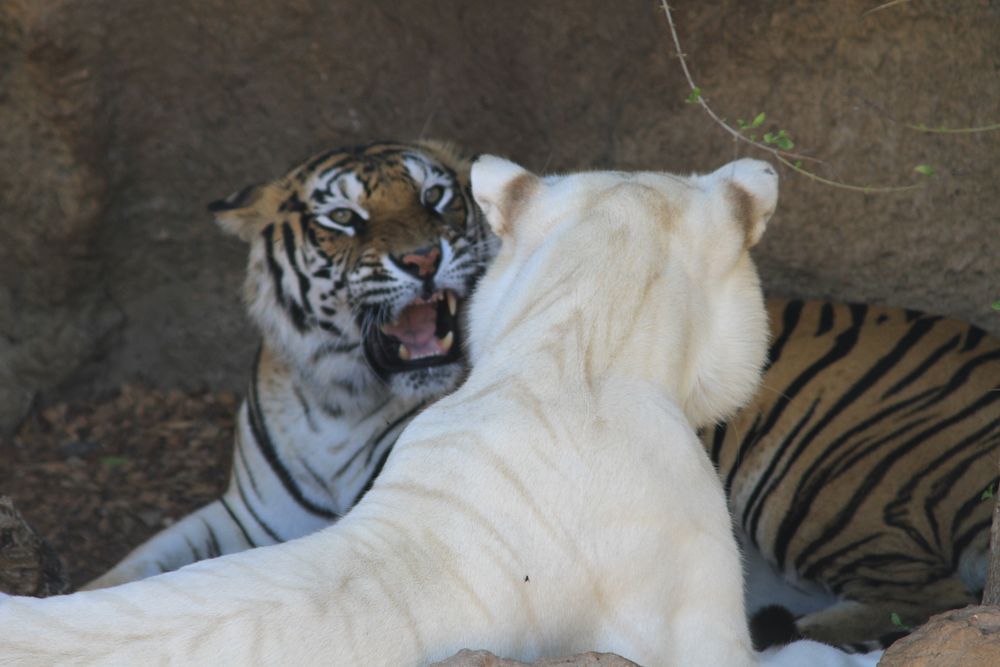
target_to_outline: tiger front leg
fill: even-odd
[[[884,647],[913,628],[922,624],[935,614],[977,603],[976,599],[958,578],[947,578],[928,585],[909,585],[898,590],[886,590],[880,599],[870,599],[865,601],[845,600],[825,609],[803,616],[796,621],[797,630],[805,638],[839,646],[862,645],[870,649],[877,645]]]
[[[80,590],[91,590],[110,587],[142,579],[177,569],[200,560],[277,542],[261,530],[253,530],[254,523],[240,521],[239,512],[244,511],[241,506],[226,505],[221,499],[208,504],[158,533],[136,548],[106,573],[84,585]]]

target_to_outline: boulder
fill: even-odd
[[[127,382],[163,388],[243,390],[257,337],[239,302],[246,248],[214,228],[204,204],[274,175],[317,149],[381,138],[442,137],[477,151],[502,153],[539,171],[604,166],[708,171],[742,153],[768,157],[739,143],[691,103],[659,2],[601,0],[388,2],[311,0],[224,2],[0,0],[0,226],[0,433],[16,424],[32,405],[98,394]],[[731,123],[767,112],[758,133],[786,130],[818,175],[862,187],[922,183],[920,189],[887,195],[824,186],[782,167],[782,200],[771,230],[756,252],[766,288],[773,294],[887,303],[960,317],[1000,334],[1000,318],[991,310],[1000,264],[996,212],[1000,206],[1000,132],[932,134],[915,131],[906,124],[965,128],[999,122],[1000,88],[988,85],[1000,64],[1000,13],[993,2],[893,3],[866,15],[867,4],[777,0],[763,9],[752,3],[677,3],[675,17],[689,65],[706,100]],[[937,172],[929,179],[912,172],[925,162]]]
[[[591,652],[556,658],[547,658],[534,662],[528,663],[500,658],[490,652],[481,650],[476,651],[465,649],[448,659],[440,662],[433,663],[431,667],[609,667],[638,667],[635,663],[614,654]]]
[[[879,667],[994,667],[1000,663],[1000,607],[984,606],[970,606],[934,616],[929,621],[889,647],[879,663]]]
[[[45,539],[38,535],[15,508],[9,498],[0,495],[0,593],[41,597],[69,592],[70,583],[63,563]]]

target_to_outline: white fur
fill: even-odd
[[[744,241],[747,235],[726,204],[726,176],[686,178],[662,174],[590,173],[531,183],[515,210],[503,202],[512,180],[527,173],[499,158],[483,158],[473,168],[473,191],[503,235],[500,256],[481,284],[470,310],[474,367],[465,385],[421,414],[405,429],[370,493],[338,524],[298,540],[199,563],[169,574],[111,589],[43,600],[0,599],[0,664],[103,663],[275,664],[392,665],[423,664],[471,646],[524,660],[586,650],[613,651],[645,665],[746,665],[754,663],[744,616],[740,563],[720,482],[692,427],[726,417],[753,393],[763,361],[766,336],[762,296]],[[776,177],[740,180],[757,203],[774,202]],[[763,162],[739,162],[738,170],[770,170]]]

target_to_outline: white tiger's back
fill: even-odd
[[[474,193],[504,243],[496,264],[485,277],[470,312],[474,369],[463,387],[422,413],[407,427],[370,492],[336,525],[299,540],[208,561],[149,580],[61,599],[0,601],[0,660],[15,664],[114,663],[407,665],[427,663],[472,645],[521,660],[588,650],[613,651],[646,665],[746,665],[754,663],[744,616],[741,571],[721,485],[691,426],[725,416],[753,392],[765,350],[763,307],[756,274],[747,254],[773,209],[777,177],[764,163],[740,161],[702,178],[651,174],[594,173],[544,180],[497,158],[485,158],[473,168]]]

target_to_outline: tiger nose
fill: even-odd
[[[398,266],[406,272],[418,278],[423,279],[433,276],[437,271],[440,264],[441,254],[439,248],[433,246],[418,249],[393,259]]]

